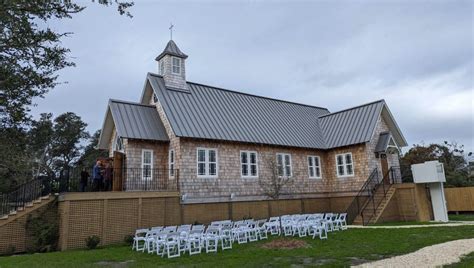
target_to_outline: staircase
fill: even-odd
[[[361,225],[365,225],[377,222],[380,217],[393,196],[395,192],[394,183],[400,183],[400,171],[399,167],[391,167],[380,181],[379,176],[378,169],[374,169],[371,174],[358,193],[354,198],[353,202],[349,206],[347,210],[349,223]]]
[[[10,213],[6,214],[1,217],[0,218],[0,227],[1,227],[12,221],[19,218],[40,208],[47,205],[48,204],[55,200],[56,196],[57,195],[49,195],[41,197],[39,199],[35,200],[32,202],[27,203],[24,207],[18,208],[15,210],[10,211]]]
[[[8,193],[0,193],[0,225],[2,225],[6,222],[8,222],[17,215],[22,215],[38,208],[54,199],[52,195],[52,181],[47,177],[38,177],[23,184]]]
[[[374,196],[373,201],[368,201],[368,203],[362,212],[357,216],[353,222],[353,224],[357,225],[361,225],[373,224],[377,222],[384,211],[386,207],[394,195],[396,189],[391,185],[385,196],[380,193],[376,193]],[[364,223],[364,219],[366,219],[365,224]],[[380,188],[378,192],[381,192]],[[378,203],[378,206],[374,205]]]

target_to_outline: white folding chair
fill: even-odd
[[[222,250],[231,249],[232,249],[232,230],[228,228],[224,228],[220,229],[220,231],[219,238],[221,242],[221,244]]]
[[[179,234],[175,233],[171,233],[167,235],[165,245],[167,256],[169,258],[179,257],[180,255],[180,243]]]
[[[219,239],[219,230],[217,227],[209,226],[208,227],[206,230],[206,233],[204,234],[204,238],[206,253],[213,252],[217,252],[218,245]]]
[[[137,229],[134,236],[132,246],[132,250],[134,249],[137,251],[144,251],[145,247],[145,243],[146,235],[149,230],[147,229]]]
[[[203,230],[199,230],[195,229],[190,231],[187,241],[187,248],[190,255],[200,254],[202,249],[202,238]]]

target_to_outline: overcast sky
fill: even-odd
[[[65,46],[71,49],[70,57],[78,66],[60,72],[60,80],[69,83],[58,86],[38,102],[32,113],[51,112],[55,115],[68,111],[77,112],[88,124],[91,132],[101,128],[108,98],[138,101],[141,93],[147,72],[157,72],[157,63],[153,60],[163,49],[169,39],[169,23],[175,24],[173,38],[182,51],[189,55],[186,64],[187,80],[210,85],[313,105],[327,107],[331,112],[380,99],[386,100],[409,144],[451,141],[462,143],[470,150],[474,150],[474,90],[473,1],[402,1],[357,1],[333,3],[335,1],[281,2],[253,1],[220,3],[214,2],[190,2],[177,4],[172,2],[136,1],[132,9],[133,19],[119,15],[115,8],[82,2],[87,8],[70,20],[51,22],[49,26],[59,31],[75,33],[62,41]]]

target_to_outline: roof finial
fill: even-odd
[[[172,40],[173,32],[173,28],[174,26],[171,22],[170,24],[170,28],[169,26],[170,34],[170,40]]]

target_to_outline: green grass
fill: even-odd
[[[351,229],[343,232],[329,233],[329,240],[323,241],[318,239],[314,240],[310,238],[293,238],[305,240],[309,246],[305,248],[287,250],[265,249],[260,246],[268,241],[261,241],[253,243],[240,245],[235,243],[233,250],[220,251],[216,254],[205,254],[169,259],[143,253],[134,252],[127,246],[110,247],[94,250],[80,250],[39,254],[4,257],[0,257],[0,267],[97,267],[99,262],[106,261],[110,263],[130,261],[126,264],[130,267],[149,267],[164,266],[173,267],[177,266],[184,267],[286,267],[293,265],[320,265],[336,267],[345,267],[361,262],[380,259],[408,253],[429,245],[465,238],[474,238],[474,226],[463,226],[459,227],[447,227],[392,229]]]
[[[474,214],[470,213],[466,213],[468,214],[457,214],[459,215],[453,214],[449,214],[448,216],[450,221],[474,221]]]
[[[403,221],[405,222],[390,222],[373,224],[369,225],[371,226],[397,226],[414,225],[430,225],[443,224],[443,222],[425,222],[407,221],[409,222]]]
[[[471,253],[463,257],[460,262],[453,264],[451,264],[443,267],[450,268],[470,268],[474,267],[474,252]]]

